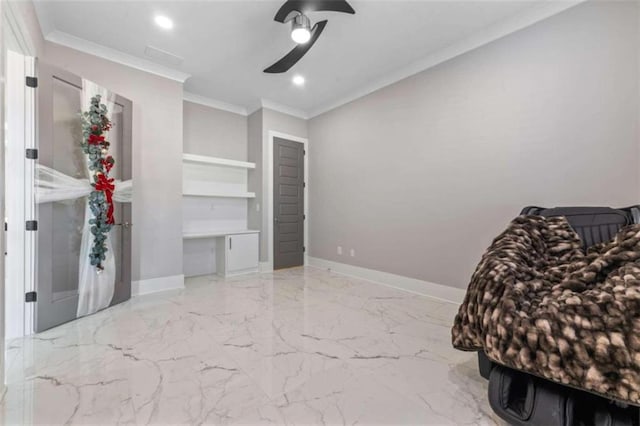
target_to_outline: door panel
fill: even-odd
[[[304,144],[279,138],[274,138],[274,269],[279,269],[304,265]]]
[[[123,203],[115,202],[114,215],[117,225],[112,228],[111,235],[115,255],[116,269],[116,279],[113,299],[111,305],[121,303],[131,298],[131,227],[125,224],[132,224],[132,203]],[[117,180],[125,181],[132,179],[132,102],[117,95],[115,106],[110,118],[114,125],[109,135],[111,155],[116,159],[116,163],[112,170],[110,175]]]
[[[38,294],[35,327],[37,332],[76,318],[78,299],[78,262],[82,224],[84,223],[84,205],[82,199],[70,201],[38,204],[36,208],[38,223],[38,230],[36,254],[36,287]],[[86,178],[80,156],[75,153],[74,145],[79,146],[81,138],[79,112],[81,108],[81,78],[67,73],[59,73],[54,77],[52,69],[45,64],[39,64],[38,110],[38,143],[39,155],[38,162],[76,178]]]
[[[80,247],[85,211],[86,198],[37,204],[36,209],[38,222],[36,260],[36,276],[37,302],[35,331],[39,332],[76,318],[78,299],[78,280]],[[78,179],[88,178],[85,163],[85,156],[81,149],[82,130],[80,117],[82,93],[81,77],[39,62],[39,83],[37,91],[38,103],[38,163]],[[110,175],[118,180],[131,179],[131,102],[118,96],[114,110],[110,115],[115,127],[110,134],[110,151],[116,160],[116,165]],[[121,302],[130,298],[130,229],[116,226],[111,233],[117,272],[113,304]],[[131,222],[131,204],[115,203],[114,214],[118,223]]]
[[[234,235],[226,237],[227,243],[227,271],[231,273],[255,268],[258,263],[258,246],[258,234],[246,234],[242,235]]]

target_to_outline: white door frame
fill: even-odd
[[[6,281],[11,284],[5,288],[5,338],[10,339],[25,336],[33,333],[34,303],[25,303],[25,293],[34,290],[35,256],[35,232],[25,232],[25,220],[35,219],[35,213],[33,193],[34,161],[25,159],[25,149],[35,147],[34,129],[35,91],[25,85],[25,77],[34,75],[34,59],[12,51],[7,51],[6,95],[8,127],[5,150],[6,204],[5,212],[8,226],[6,234]]]
[[[271,130],[268,133],[266,154],[266,164],[264,178],[267,183],[266,199],[267,217],[267,225],[266,234],[268,237],[268,264],[269,270],[273,270],[274,260],[274,216],[273,212],[274,204],[274,179],[273,174],[274,152],[274,138],[279,138],[301,143],[303,144],[305,153],[304,158],[304,211],[305,219],[303,224],[304,242],[304,247],[308,249],[308,208],[309,204],[308,197],[308,175],[309,171],[308,164],[309,155],[308,144],[308,139]],[[304,261],[304,265],[308,265],[308,252],[305,251],[303,257]]]
[[[1,279],[5,281],[4,316],[4,339],[10,339],[32,334],[35,316],[35,303],[25,303],[25,293],[35,290],[35,256],[36,232],[25,232],[24,220],[35,219],[36,211],[34,201],[34,185],[35,161],[25,160],[25,148],[36,148],[36,105],[35,90],[26,86],[25,81],[26,76],[35,76],[35,47],[28,33],[21,14],[11,2],[3,2],[2,17],[2,26],[7,29],[4,48],[10,49],[6,54],[6,72],[5,99],[0,100],[6,105],[5,118],[8,127],[3,147],[5,155],[2,167],[5,167],[5,182],[12,182],[13,186],[5,185],[2,190],[8,189],[5,195],[6,204],[19,202],[20,208],[3,210],[9,220],[6,241],[7,261]],[[16,182],[24,182],[24,185],[16,185]]]

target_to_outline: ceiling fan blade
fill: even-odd
[[[266,73],[282,73],[286,72],[302,58],[311,48],[315,43],[324,29],[328,21],[324,20],[316,23],[313,28],[311,38],[307,43],[298,45],[280,60],[263,71]]]
[[[355,14],[355,11],[346,0],[287,0],[281,7],[276,14],[274,20],[280,22],[284,23],[292,19],[299,13],[304,14],[317,11],[329,11]]]

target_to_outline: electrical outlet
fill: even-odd
[[[353,249],[350,250],[350,255],[351,257],[355,257],[355,250]]]
[[[337,248],[337,253],[338,255],[342,255],[342,248],[343,247],[339,246]]]

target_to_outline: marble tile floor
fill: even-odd
[[[138,297],[118,306],[31,337],[9,342],[7,354],[7,389],[1,400],[2,424],[301,424],[474,425],[499,424],[486,399],[486,381],[477,374],[475,355],[452,350],[449,332],[456,306],[444,302],[310,267],[224,279],[212,276],[187,279],[186,289]]]

